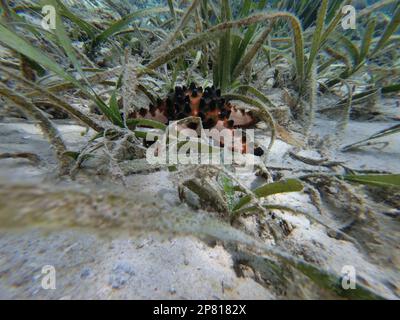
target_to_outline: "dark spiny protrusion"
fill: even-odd
[[[150,114],[154,117],[155,117],[156,107],[154,105],[150,104],[149,109]]]
[[[207,98],[211,96],[212,96],[212,89],[210,87],[206,87],[204,91],[204,95],[203,96]]]
[[[260,157],[263,155],[264,155],[264,150],[260,147],[258,147],[254,149],[254,155]]]
[[[200,117],[202,121],[202,122],[206,119],[206,115],[202,112],[199,112],[198,117]]]
[[[217,107],[215,100],[212,100],[209,105],[209,110],[211,111],[215,111]]]
[[[178,86],[177,87],[176,85],[175,90],[176,95],[183,95],[184,93],[182,89],[182,87]]]
[[[206,102],[204,98],[202,97],[200,100],[200,105],[199,107],[201,111],[206,111]]]
[[[175,113],[174,100],[169,97],[166,102],[167,109],[166,110],[166,115],[168,119],[174,119],[175,115]]]
[[[184,104],[185,100],[185,96],[180,94],[178,95],[176,95],[176,102],[179,104]]]
[[[144,109],[146,108],[142,108],[139,110],[139,114],[143,117],[145,117],[147,113],[148,110]]]
[[[235,128],[241,126],[235,126],[234,120],[229,120],[233,109],[235,111],[239,110],[242,115],[248,114],[252,119],[253,117],[251,112],[246,113],[245,111],[236,108],[223,98],[221,96],[221,90],[217,89],[213,86],[204,87],[197,87],[193,81],[188,88],[185,86],[177,86],[169,92],[166,99],[162,100],[158,97],[156,105],[150,104],[148,109],[141,108],[138,112],[129,113],[129,117],[133,118],[150,116],[156,119],[163,119],[161,120],[156,120],[165,122],[184,119],[193,115],[197,115],[201,120],[204,129],[211,129],[215,127],[218,122],[226,128],[233,130]],[[241,152],[246,152],[249,150],[247,144],[248,142],[245,135],[242,138],[243,147]],[[259,147],[254,150],[255,156],[260,156],[264,154],[263,149]],[[194,130],[198,130],[198,123],[190,122],[187,127]],[[122,98],[118,101],[122,106]]]
[[[177,120],[181,120],[187,117],[188,116],[184,113],[182,112],[177,115]]]
[[[190,82],[189,89],[189,90],[194,91],[192,90],[196,89],[196,86],[194,82],[192,82],[191,84]]]
[[[203,128],[206,129],[210,129],[216,125],[216,121],[214,119],[210,118],[208,118],[203,124]]]
[[[191,108],[189,103],[187,102],[186,102],[184,107],[184,111],[183,112],[189,116],[190,114],[191,116]]]
[[[187,126],[188,128],[193,130],[197,130],[198,126],[198,123],[194,122],[191,122],[187,124]]]

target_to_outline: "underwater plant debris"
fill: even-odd
[[[371,300],[400,298],[400,8],[399,0],[240,0],[157,0],[145,1],[123,0],[2,0],[0,8],[0,300],[114,299],[133,300],[220,300],[219,309],[204,307],[205,316],[227,312],[222,300],[237,300],[238,312],[255,311],[245,300]],[[155,301],[150,316],[187,316],[191,310]]]

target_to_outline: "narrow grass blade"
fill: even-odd
[[[334,31],[341,21],[344,16],[343,11],[342,13],[342,8],[344,5],[348,5],[351,1],[352,0],[347,0],[343,2],[337,10],[335,15],[330,22],[323,33],[321,37],[321,46],[323,46],[327,41],[332,32],[334,32]]]
[[[98,33],[98,29],[87,22],[80,18],[68,9],[61,1],[57,0],[57,5],[58,5],[60,9],[59,14],[64,17],[65,17],[78,26],[87,33],[87,34],[91,39],[95,39],[96,33]],[[41,7],[38,8],[41,9]]]
[[[340,38],[339,39],[351,57],[352,59],[354,69],[355,68],[360,60],[360,54],[359,50],[351,40],[346,37],[342,35],[338,37]]]
[[[0,42],[4,43],[5,45],[26,56],[49,70],[50,70],[65,80],[72,83],[81,89],[86,90],[81,84],[81,83],[65,71],[54,61],[48,57],[41,51],[33,46],[25,40],[6,28],[0,24]]]
[[[382,138],[389,135],[396,134],[400,133],[400,124],[391,127],[387,129],[382,130],[374,134],[366,139],[364,139],[355,143],[353,143],[342,148],[341,151],[344,152],[351,150],[360,146],[364,145],[371,140]]]
[[[362,42],[360,52],[359,63],[361,63],[367,56],[369,52],[374,33],[376,26],[376,22],[377,22],[375,18],[374,18],[370,20],[369,21],[366,28]]]
[[[60,44],[64,50],[70,60],[83,79],[87,82],[86,78],[82,70],[81,65],[76,56],[75,51],[64,27],[61,16],[59,13],[61,10],[59,6],[59,1],[55,0],[42,0],[43,5],[53,5],[56,9],[56,27],[54,31],[58,39]]]
[[[150,15],[154,15],[163,13],[167,13],[171,10],[167,7],[156,7],[154,8],[144,9],[136,11],[126,16],[120,20],[114,23],[108,28],[100,34],[95,38],[94,45],[97,45],[105,41],[116,33],[122,30],[133,21],[138,18]]]
[[[231,29],[227,29],[224,33],[220,40],[219,50],[218,55],[218,62],[220,73],[220,77],[218,85],[220,86],[222,91],[225,92],[228,88],[231,83],[231,61],[232,53],[231,48],[232,42],[231,33]],[[231,10],[229,0],[222,0],[221,11],[221,21],[225,22],[231,20]]]
[[[114,90],[113,94],[111,95],[109,103],[109,107],[110,111],[112,114],[113,119],[115,119],[114,121],[122,126],[123,122],[123,121],[118,104],[116,93],[117,90]]]
[[[399,92],[400,90],[400,83],[396,83],[398,84],[395,84],[383,87],[381,90],[382,94],[386,94],[390,93]]]
[[[179,22],[177,26],[170,36],[161,47],[162,48],[161,52],[162,51],[176,39],[178,35],[185,27],[190,20],[191,14],[195,11],[198,6],[200,2],[200,0],[196,0],[192,2],[192,3],[188,8]]]
[[[172,0],[168,0],[168,4],[172,18],[173,18],[175,21],[176,17],[174,6],[174,1]]]
[[[389,174],[387,175],[347,175],[343,177],[345,180],[362,184],[385,187],[391,187],[400,188],[400,174]]]
[[[255,42],[252,46],[241,59],[238,64],[233,71],[233,79],[236,79],[240,74],[246,67],[254,58],[266,40],[268,36],[272,30],[272,26],[267,26],[264,30],[258,37]]]
[[[127,125],[128,127],[133,126],[139,126],[150,127],[156,129],[166,130],[167,126],[164,124],[160,122],[153,120],[149,119],[137,118],[135,119],[128,119],[127,121]]]
[[[270,108],[275,109],[276,107],[268,97],[260,91],[253,87],[248,85],[243,85],[236,88],[234,89],[240,92],[241,91],[249,92],[259,99],[262,102],[268,105]]]
[[[299,192],[303,190],[303,185],[299,180],[295,179],[288,179],[288,180],[276,182],[274,183],[266,184],[252,191],[258,198],[265,197],[275,194],[291,192]],[[251,201],[251,197],[248,195],[243,197],[236,203],[234,207],[234,212],[240,209]]]
[[[320,48],[321,48],[321,38],[323,33],[324,25],[326,18],[328,7],[328,0],[323,0],[321,4],[319,9],[317,18],[316,25],[313,37],[312,44],[309,57],[307,64],[306,71],[306,79],[310,76],[313,64],[316,57]]]
[[[399,5],[394,13],[391,21],[386,28],[379,41],[375,47],[371,55],[372,56],[373,56],[377,53],[386,45],[390,38],[396,31],[400,25],[400,7]]]

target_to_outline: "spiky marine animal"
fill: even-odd
[[[165,100],[158,99],[157,105],[150,104],[149,109],[142,108],[138,111],[131,112],[127,118],[142,118],[154,120],[167,124],[171,121],[180,120],[192,116],[201,118],[203,129],[216,129],[220,131],[224,129],[230,129],[233,135],[235,129],[244,129],[253,126],[257,121],[256,117],[250,112],[235,108],[232,104],[221,97],[221,91],[213,86],[204,88],[198,87],[192,82],[189,87],[183,86],[178,86],[168,94]],[[244,153],[248,151],[245,134],[242,138],[243,146],[240,151]],[[254,151],[255,156],[261,156],[263,153],[262,148],[258,147]],[[187,126],[192,129],[197,129],[197,124],[193,123]],[[223,141],[218,142],[223,146]]]

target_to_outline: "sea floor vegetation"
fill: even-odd
[[[117,1],[95,0],[1,0],[0,33],[0,298],[97,299],[400,299],[400,27],[400,2],[395,0],[365,1],[335,0],[305,1],[280,0],[239,1],[219,0]],[[54,265],[60,278],[57,290],[48,292],[40,287],[40,271],[43,265]],[[149,153],[154,157],[176,147],[193,162],[149,162]],[[229,138],[239,132],[238,144],[228,148],[239,159],[252,162],[251,169],[244,170],[240,163],[224,163]],[[350,5],[356,10],[356,28],[344,29],[343,21],[349,17],[343,8]],[[213,153],[221,162],[198,163],[199,155],[194,149]],[[208,139],[202,134],[208,130],[229,132],[227,136]],[[345,286],[352,279],[347,270],[355,271],[356,286]],[[177,135],[191,131],[196,134],[179,141]]]

